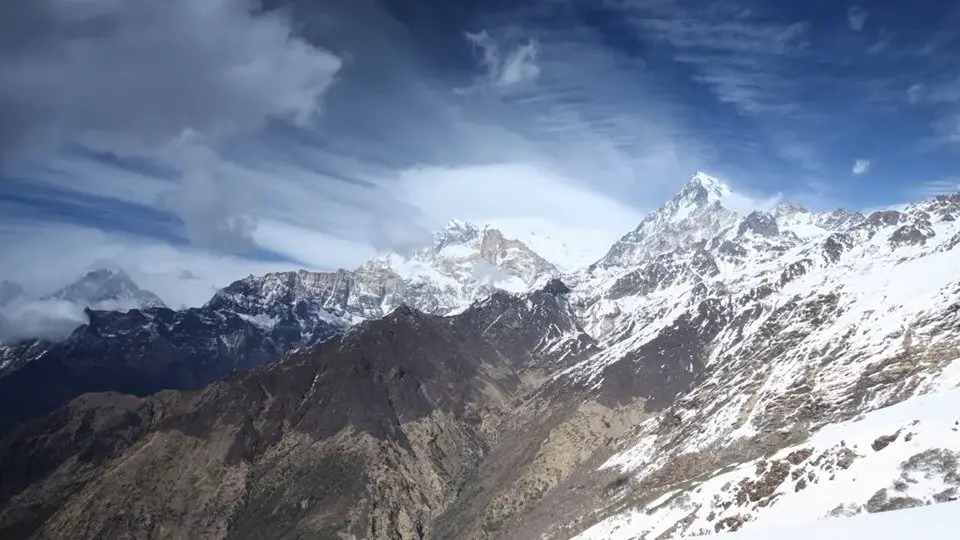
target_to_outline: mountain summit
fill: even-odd
[[[703,172],[696,172],[681,190],[659,209],[645,217],[637,228],[620,239],[596,266],[603,267],[634,265],[646,258],[703,240],[735,225],[739,218],[737,214],[722,205],[722,201],[733,193],[724,182]]]
[[[102,309],[141,309],[153,307],[166,307],[162,300],[154,293],[140,288],[130,277],[126,272],[121,269],[115,270],[103,268],[87,272],[76,281],[60,289],[51,295],[51,298],[66,300],[87,307]]]
[[[274,321],[293,306],[297,306],[298,317],[348,325],[383,316],[404,304],[431,314],[443,315],[466,308],[472,302],[499,290],[518,293],[529,290],[559,273],[557,268],[519,241],[506,238],[499,230],[453,219],[445,228],[436,232],[432,243],[406,258],[394,254],[377,257],[356,269],[331,272],[284,272],[244,278],[221,290],[206,306],[216,309],[229,309]]]
[[[730,187],[725,183],[719,179],[702,172],[696,172],[690,179],[684,188],[679,192],[675,198],[687,199],[701,205],[722,201],[733,193]]]

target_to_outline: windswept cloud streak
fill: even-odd
[[[538,48],[538,43],[531,39],[525,44],[516,47],[505,55],[501,53],[500,47],[485,30],[476,33],[466,32],[465,36],[468,41],[482,52],[482,62],[487,71],[480,88],[491,87],[496,90],[504,91],[514,86],[535,80],[540,75],[540,68],[537,62]]]

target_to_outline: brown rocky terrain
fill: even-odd
[[[497,435],[499,426],[539,382],[531,373],[563,356],[574,360],[590,349],[591,343],[570,318],[560,284],[522,298],[498,294],[453,318],[430,316],[404,306],[380,320],[360,324],[344,336],[295,353],[275,366],[233,375],[195,392],[165,391],[143,399],[111,393],[85,395],[48,416],[18,427],[0,442],[0,537],[98,538],[125,537],[251,538],[349,535],[356,538],[423,538],[431,534],[434,518],[450,503],[499,441],[524,442]]]

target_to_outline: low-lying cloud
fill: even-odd
[[[30,339],[42,339],[57,341],[66,338],[78,327],[89,322],[83,306],[65,300],[32,300],[14,302],[0,308],[0,343],[15,343]]]

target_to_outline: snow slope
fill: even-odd
[[[844,519],[825,520],[812,525],[799,527],[779,527],[764,531],[753,532],[749,531],[721,537],[731,540],[766,540],[772,538],[779,540],[892,540],[896,539],[951,540],[956,537],[957,526],[960,522],[960,503],[952,502],[940,505]]]
[[[858,419],[825,426],[804,442],[781,449],[772,455],[738,464],[733,469],[715,471],[707,479],[664,494],[641,509],[634,509],[607,518],[577,538],[634,538],[641,535],[675,537],[731,530],[762,531],[791,526],[800,526],[828,518],[901,509],[955,500],[960,496],[960,390],[960,362],[953,362],[932,388],[934,393],[916,396],[896,405],[866,413]],[[604,466],[628,471],[636,469],[635,455],[619,455]]]
[[[849,212],[810,213],[795,205],[780,205],[771,213],[754,212],[745,216],[723,207],[722,189],[709,190],[698,177],[616,246],[605,260],[574,275],[571,280],[585,330],[598,341],[598,353],[555,374],[555,380],[589,388],[596,399],[624,403],[640,397],[660,412],[635,428],[602,467],[630,480],[617,495],[574,521],[576,530],[596,522],[583,538],[689,535],[762,526],[791,519],[807,522],[827,516],[950,499],[960,484],[952,471],[934,474],[922,468],[954,464],[960,444],[954,423],[960,420],[954,390],[935,398],[922,395],[951,386],[960,352],[960,195],[943,196],[867,216]],[[872,450],[873,441],[898,432],[898,439],[879,453]],[[663,380],[660,394],[635,392],[651,379]],[[919,414],[929,408],[946,412],[944,417]],[[908,418],[887,416],[905,410]],[[884,409],[902,402],[907,409]]]

